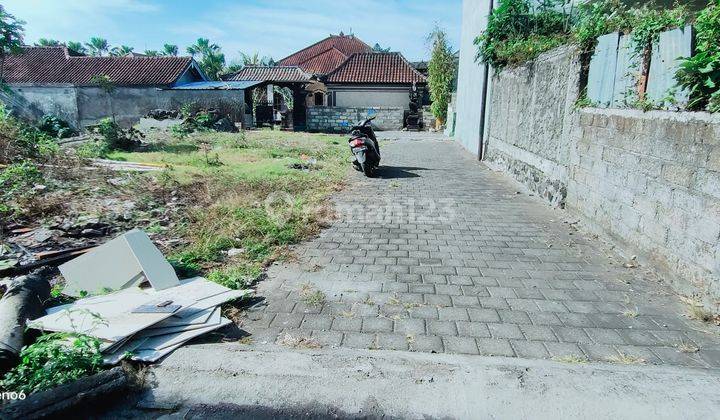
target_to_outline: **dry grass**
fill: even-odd
[[[294,336],[290,334],[286,334],[278,340],[278,344],[286,347],[302,349],[317,349],[322,348],[322,345],[316,340],[310,337]]]
[[[321,291],[315,288],[315,286],[311,283],[303,283],[300,287],[299,295],[302,302],[309,306],[314,307],[318,307],[323,305],[326,301],[326,295]]]
[[[552,360],[559,362],[573,364],[586,364],[590,361],[587,358],[576,355],[567,355],[563,356],[557,356],[552,358]]]
[[[695,353],[699,351],[699,347],[692,343],[691,342],[687,342],[683,340],[676,346],[679,352],[684,353]]]
[[[634,310],[628,309],[622,312],[622,315],[629,318],[634,318],[638,316],[639,314],[636,307],[636,309]]]
[[[642,358],[632,355],[618,351],[619,354],[616,356],[612,356],[607,359],[609,362],[619,364],[630,365],[645,364],[646,360]]]

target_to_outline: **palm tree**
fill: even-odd
[[[35,46],[46,47],[52,47],[59,46],[61,45],[60,41],[53,39],[40,38],[35,44]]]
[[[163,50],[160,55],[171,56],[177,56],[178,54],[178,46],[173,44],[164,44],[163,49]]]
[[[85,48],[81,42],[69,41],[66,43],[68,49],[78,54],[85,54],[87,53],[87,49]]]
[[[224,54],[218,51],[208,51],[203,57],[199,64],[202,69],[208,77],[214,80],[219,80],[225,66],[225,58]]]
[[[107,40],[103,38],[97,37],[91,37],[90,42],[84,44],[89,48],[90,55],[97,56],[102,56],[109,51],[109,45]]]
[[[158,51],[156,50],[145,50],[143,53],[144,55],[152,57],[163,55]]]
[[[195,55],[199,54],[204,56],[212,52],[220,52],[220,47],[216,44],[210,44],[209,39],[203,38],[198,38],[195,44],[187,47],[186,52],[194,57]]]
[[[110,51],[110,55],[113,56],[124,56],[128,55],[133,52],[134,48],[129,46],[123,45],[119,46],[121,47],[113,47]]]
[[[254,52],[252,55],[244,53],[245,52],[240,52],[240,61],[243,66],[272,66],[276,64],[272,57],[264,56],[260,57],[258,52]]]

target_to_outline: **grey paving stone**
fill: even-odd
[[[438,353],[444,352],[443,343],[441,337],[432,335],[415,335],[409,345],[411,351],[429,352]]]
[[[355,316],[351,318],[347,317],[335,317],[332,322],[331,329],[335,331],[346,332],[357,332],[361,331],[362,324],[362,320],[359,316]]]
[[[394,350],[408,350],[409,346],[408,342],[411,338],[406,335],[402,334],[378,333],[377,336],[377,346],[379,349]]]
[[[553,326],[552,329],[555,334],[560,342],[564,342],[580,344],[580,343],[589,344],[594,342],[587,334],[583,329],[574,327],[569,327]]]
[[[324,347],[338,347],[341,345],[343,338],[343,333],[335,331],[313,331],[311,334],[311,338],[316,340],[318,342]]]
[[[455,322],[449,321],[442,321],[428,320],[426,326],[427,324],[427,330],[429,334],[434,335],[448,336],[457,335],[457,330]]]
[[[376,347],[376,338],[375,334],[359,333],[345,333],[343,338],[342,345],[347,347],[359,349],[368,349]]]
[[[497,310],[493,309],[468,308],[467,311],[469,315],[471,321],[484,322],[486,323],[491,322],[499,322],[500,318]]]
[[[478,348],[480,354],[490,356],[503,356],[512,357],[516,355],[508,340],[503,339],[485,338],[477,338],[476,341]]]
[[[394,332],[402,334],[410,334],[417,335],[426,333],[426,323],[424,319],[404,319],[400,320],[396,320],[394,323]]]
[[[550,354],[554,358],[573,357],[586,358],[588,357],[585,355],[577,344],[569,343],[565,343],[545,342],[544,345]]]
[[[487,324],[487,325],[493,338],[512,339],[523,339],[524,337],[518,325],[505,323],[500,323],[498,324],[492,323]]]
[[[470,320],[466,308],[452,307],[440,307],[438,309],[439,319],[442,321],[465,321]]]
[[[515,352],[518,357],[536,359],[545,359],[550,357],[548,352],[543,343],[539,342],[528,341],[522,340],[510,340],[510,343]]]
[[[303,318],[303,314],[297,313],[290,314],[284,313],[277,313],[274,318],[270,325],[274,327],[282,329],[287,328],[299,328]]]
[[[554,333],[551,327],[547,326],[533,325],[520,325],[519,327],[527,340],[536,341],[557,341],[557,338]]]
[[[530,324],[532,323],[527,313],[522,311],[502,310],[497,310],[498,313],[502,322],[506,323],[519,324]]]
[[[594,342],[601,344],[626,344],[625,342],[618,332],[614,330],[601,328],[586,328],[585,331],[590,337]]]
[[[474,338],[470,337],[444,337],[442,338],[444,345],[445,351],[449,353],[470,354],[479,354],[478,346]]]
[[[458,321],[456,324],[458,332],[458,335],[462,336],[479,337],[490,337],[491,335],[487,324],[482,322],[478,322]]]
[[[370,318],[362,318],[362,332],[370,333],[383,332],[391,332],[393,329],[393,321],[389,319],[378,317]]]

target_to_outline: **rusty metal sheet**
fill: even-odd
[[[613,97],[617,58],[620,34],[616,32],[614,33],[605,35],[598,37],[598,42],[590,62],[588,78],[587,95],[588,99],[596,106],[606,108],[613,102]]]
[[[680,63],[679,58],[692,56],[693,32],[691,25],[661,33],[658,42],[653,43],[647,90],[647,98],[654,103],[667,107],[673,105],[667,99],[674,90],[675,105],[682,108],[687,104],[689,96],[687,91],[676,89],[676,83],[674,77]]]

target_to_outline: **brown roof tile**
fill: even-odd
[[[239,71],[229,76],[225,77],[225,80],[232,81],[263,81],[286,82],[306,82],[310,80],[310,75],[306,73],[300,68],[296,66],[274,66],[270,67],[264,66],[247,66]]]
[[[345,61],[349,57],[340,51],[334,48],[319,54],[300,64],[300,67],[307,72],[313,74],[326,74],[335,69]]]
[[[7,57],[4,74],[4,79],[8,83],[68,84],[79,85],[92,85],[91,79],[98,75],[107,75],[118,86],[140,85],[171,85],[182,75],[192,61],[192,57],[174,57],[170,56],[156,57],[105,57],[71,56],[65,47],[25,47],[22,53],[13,55]]]
[[[354,54],[336,69],[325,77],[324,81],[330,83],[366,83],[389,84],[401,84],[424,83],[427,81],[425,77],[415,69],[410,64],[401,54],[396,52],[388,53],[376,53],[372,52]]]
[[[299,66],[304,70],[311,73],[319,73],[312,70],[311,66],[317,66],[318,62],[324,62],[329,63],[337,60],[338,55],[335,51],[339,52],[347,57],[355,53],[368,52],[372,49],[361,40],[351,35],[332,35],[279,61],[279,65],[288,66],[292,65]],[[320,66],[324,73],[334,70],[327,65]],[[321,59],[319,56],[325,56]],[[339,61],[336,66],[340,64]]]

